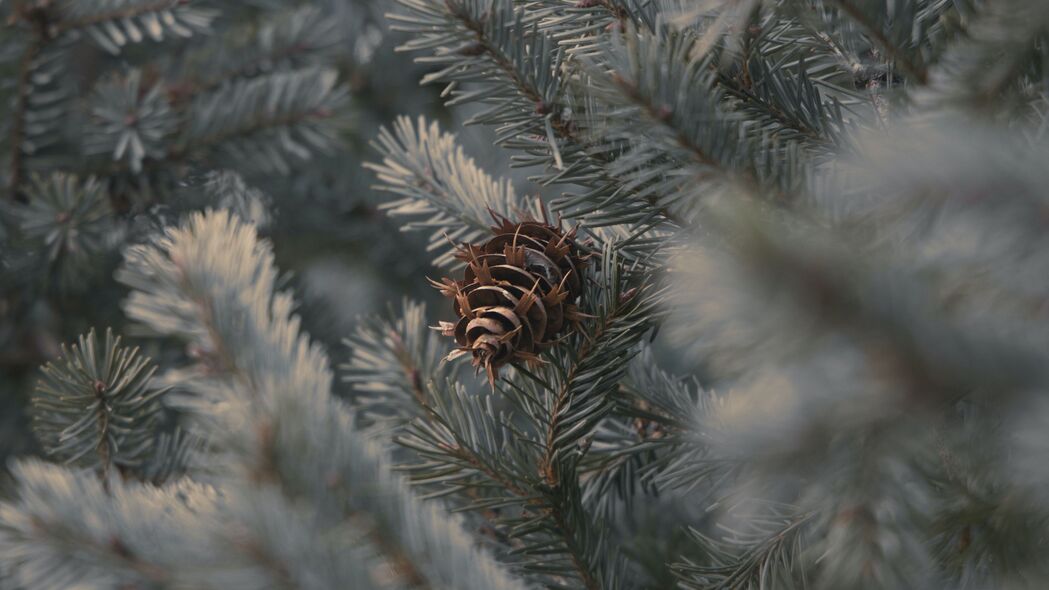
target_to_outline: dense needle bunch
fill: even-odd
[[[496,217],[498,225],[491,228],[495,236],[480,245],[466,244],[461,246],[456,256],[467,264],[462,281],[447,278],[433,283],[444,295],[453,299],[457,322],[441,322],[437,328],[445,335],[454,337],[459,346],[447,358],[452,359],[472,353],[474,367],[484,367],[492,384],[502,365],[517,361],[538,362],[538,352],[554,343],[559,335],[583,317],[576,304],[582,289],[582,270],[587,262],[575,240],[576,230],[565,231],[544,221],[530,220],[515,223],[505,218]]]
[[[63,346],[62,358],[44,366],[32,403],[33,428],[44,448],[51,456],[65,464],[98,469],[103,474],[108,473],[111,464],[122,468],[143,466],[153,454],[154,430],[162,419],[160,399],[168,389],[152,384],[152,377],[156,369],[149,358],[140,354],[137,348],[121,347],[121,339],[108,329],[102,342],[93,330],[68,349]]]

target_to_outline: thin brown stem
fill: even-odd
[[[540,471],[549,486],[556,487],[559,483],[555,462],[555,440],[558,433],[559,420],[570,400],[571,389],[578,369],[585,360],[593,351],[594,343],[600,340],[616,315],[615,311],[605,318],[583,345],[573,365],[569,370],[562,385],[555,396],[553,406],[551,410],[545,440],[545,451],[540,463]]]
[[[26,121],[32,89],[32,71],[33,63],[51,39],[49,32],[49,15],[44,7],[33,6],[25,9],[19,14],[20,18],[30,23],[32,30],[32,37],[19,61],[18,76],[15,94],[15,106],[12,115],[11,135],[10,190],[10,197],[16,201],[27,201],[25,195],[20,192],[25,170],[23,146],[26,132]]]
[[[416,365],[399,334],[391,329],[390,336],[394,344],[394,354],[400,365],[413,397],[420,406],[427,410],[427,396],[422,381],[422,377],[419,369]]]
[[[107,406],[106,393],[109,385],[101,381],[96,381],[93,386],[98,406],[97,421],[99,432],[96,448],[100,461],[99,474],[104,491],[109,492],[109,476],[111,468],[112,458],[109,442],[109,414]]]
[[[25,133],[25,127],[30,89],[29,79],[31,69],[30,65],[42,47],[42,43],[34,41],[24,55],[19,67],[19,75],[16,93],[16,105],[14,109],[11,136],[11,171],[10,178],[11,198],[17,201],[26,201],[25,197],[19,191],[23,178],[24,169],[23,154],[23,144]]]
[[[557,463],[555,442],[559,428],[559,419],[571,400],[570,394],[577,370],[585,359],[593,352],[595,342],[599,341],[608,329],[612,319],[617,316],[614,310],[597,328],[581,349],[578,357],[566,376],[562,385],[556,393],[548,422],[543,455],[539,464],[539,471],[549,489],[557,489],[561,483]],[[574,567],[579,573],[587,589],[598,589],[600,585],[591,572],[581,549],[575,545],[576,531],[568,521],[565,507],[561,505],[559,496],[552,495],[548,511],[556,526],[562,533]]]

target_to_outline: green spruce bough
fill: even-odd
[[[487,126],[542,188],[522,189],[484,171],[437,124],[403,117],[376,140],[378,186],[396,195],[385,207],[409,229],[429,231],[436,264],[461,272],[454,246],[488,241],[494,219],[561,218],[589,254],[577,294],[581,320],[535,358],[503,366],[491,386],[442,360],[457,344],[428,328],[425,307],[408,301],[388,319],[365,321],[341,349],[326,351],[303,332],[274,265],[272,251],[234,198],[170,224],[147,242],[125,248],[117,279],[131,290],[122,309],[133,322],[188,345],[154,376],[114,339],[89,335],[46,370],[33,407],[39,434],[55,465],[27,459],[13,465],[14,491],[0,506],[0,587],[623,588],[781,589],[798,588],[1041,588],[1049,581],[1045,565],[1049,436],[1049,295],[1046,56],[1049,9],[1027,1],[767,0],[692,3],[669,0],[399,0],[390,17],[452,106],[474,104],[471,122]],[[338,371],[353,394],[335,399],[329,355],[346,359]],[[59,201],[64,185],[54,180],[36,206]],[[174,431],[158,425],[158,404],[179,423]]]

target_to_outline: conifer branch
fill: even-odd
[[[891,41],[879,27],[868,19],[867,15],[850,0],[830,0],[833,4],[839,7],[841,11],[858,24],[872,40],[894,60],[908,76],[918,83],[924,85],[928,80],[928,72],[924,65],[913,62],[903,50]]]
[[[5,582],[16,582],[27,587],[57,587],[61,585],[122,578],[130,583],[169,584],[175,581],[169,564],[139,555],[140,545],[134,537],[145,524],[157,526],[161,537],[190,540],[185,527],[202,524],[196,511],[205,508],[200,503],[193,509],[176,499],[179,494],[187,494],[199,501],[206,495],[191,485],[174,487],[162,491],[124,485],[116,480],[116,488],[111,490],[106,481],[78,476],[55,466],[28,460],[15,466],[14,473],[21,486],[18,502],[0,503],[0,552],[7,556],[16,544],[38,547],[35,551],[27,552],[20,563],[6,561],[0,569],[5,575]],[[135,511],[141,522],[123,522],[122,511]],[[137,510],[148,506],[152,513]]]
[[[586,494],[599,514],[611,514],[622,507],[614,500],[619,499],[628,506],[632,506],[637,494],[647,499],[671,490],[692,489],[730,475],[740,464],[731,457],[719,456],[711,452],[715,427],[712,422],[722,398],[703,389],[695,379],[685,379],[673,376],[660,369],[650,349],[645,347],[631,363],[627,375],[621,381],[614,396],[615,407],[595,432],[593,444],[579,467],[586,480]]]
[[[502,129],[500,143],[532,153],[544,143],[547,148],[541,162],[554,169],[543,182],[578,182],[603,189],[617,185],[617,181],[605,170],[614,163],[614,151],[591,143],[577,125],[578,113],[570,120],[565,117],[566,105],[561,103],[563,93],[556,74],[562,67],[562,53],[541,30],[527,28],[523,14],[515,9],[510,1],[497,0],[488,11],[475,1],[449,0],[436,7],[427,6],[439,0],[398,0],[411,14],[390,16],[407,24],[400,29],[419,34],[423,38],[405,44],[401,49],[410,50],[430,48],[425,38],[436,35],[432,26],[419,23],[440,23],[462,39],[463,45],[457,52],[467,59],[481,60],[494,68],[514,90],[513,98],[503,98],[504,94],[493,94],[493,100],[515,110],[513,121],[496,115],[496,109],[475,116],[471,121],[497,124]],[[442,71],[428,75],[422,82],[447,81],[453,84],[463,77],[460,64],[455,64]],[[669,210],[657,206],[650,194],[637,197],[665,220],[683,227],[686,222]],[[470,92],[454,98],[450,104],[473,100],[486,100],[486,95]],[[506,30],[515,30],[517,35],[528,41],[529,49],[525,51],[506,35]],[[452,54],[439,53],[433,58],[424,58],[419,61],[451,62]],[[521,159],[522,164],[539,164],[529,159]]]
[[[345,39],[345,33],[339,30],[337,21],[315,6],[304,5],[279,15],[274,20],[235,29],[188,55],[180,65],[180,72],[167,88],[175,103],[182,104],[203,93],[210,92],[232,81],[254,78],[273,70],[288,67],[299,69],[306,64],[318,64],[333,65]]]
[[[29,100],[30,86],[31,65],[43,46],[43,40],[34,40],[26,50],[19,64],[19,74],[16,93],[16,105],[12,115],[13,119],[11,133],[10,192],[10,197],[16,201],[24,201],[25,197],[20,192],[24,169],[22,144],[24,139],[25,127],[25,120]]]
[[[765,526],[754,526],[759,530],[732,531],[727,540],[713,539],[696,530],[690,531],[694,541],[712,558],[713,564],[709,565],[686,562],[676,564],[672,566],[683,587],[696,590],[731,590],[787,588],[805,588],[804,564],[797,564],[801,559],[802,536],[813,523],[815,515],[810,513],[798,515],[769,515]]]
[[[746,87],[733,77],[723,72],[718,72],[716,84],[726,90],[727,94],[738,99],[744,103],[738,108],[751,109],[761,113],[784,128],[798,133],[816,148],[823,152],[832,151],[835,147],[834,141],[826,135],[824,131],[812,125],[810,121],[804,120],[798,113],[788,111],[772,101],[764,99],[756,94],[754,89]]]
[[[159,487],[126,482],[113,478],[107,491],[97,477],[26,460],[14,466],[14,476],[19,485],[18,498],[0,503],[0,565],[5,581],[21,587],[67,587],[79,584],[105,588],[120,585],[205,588],[210,589],[230,588],[230,579],[251,588],[275,583],[295,587],[317,584],[328,587],[390,588],[390,582],[369,574],[375,566],[372,557],[351,541],[334,537],[317,537],[305,514],[274,501],[273,496],[247,489],[227,489],[221,494],[215,489],[185,480]]]
[[[445,345],[428,326],[424,306],[406,300],[403,305],[403,312],[390,321],[376,321],[362,326],[346,344],[352,347],[352,357],[342,367],[344,381],[353,384],[355,405],[367,427],[375,429],[401,443],[401,449],[416,451],[414,459],[434,456],[431,451],[421,449],[412,430],[448,429],[448,425],[434,405],[436,385],[448,381],[450,365],[443,360]],[[540,494],[500,469],[464,440],[460,439],[454,444],[440,445],[440,459],[473,470],[509,492],[525,504],[541,507]],[[497,529],[500,525],[498,515],[488,503],[482,487],[475,485],[461,490],[467,506],[475,506],[494,533],[507,543],[510,539]],[[432,484],[424,474],[414,482],[424,489],[433,488]],[[432,496],[445,495],[444,490],[437,490]]]
[[[41,26],[37,33],[44,39],[53,40],[84,31],[105,50],[117,55],[127,43],[137,43],[149,38],[160,42],[165,31],[184,37],[206,30],[214,16],[211,11],[190,6],[192,0],[108,0],[56,2],[34,0],[29,7],[20,10],[19,18]]]
[[[39,56],[51,37],[48,13],[44,7],[32,6],[21,10],[20,17],[28,21],[32,31],[32,37],[22,54],[18,64],[18,75],[15,91],[15,106],[12,115],[10,147],[11,151],[10,174],[10,198],[15,201],[25,201],[26,197],[20,193],[24,170],[23,144],[25,137],[26,118],[32,89],[31,76],[33,69],[33,63]]]
[[[752,84],[743,82],[739,77],[728,72],[726,67],[716,61],[710,61],[707,66],[714,77],[713,82],[722,87],[731,95],[743,103],[739,108],[749,108],[763,113],[784,127],[798,133],[822,148],[826,149],[832,147],[832,143],[820,130],[813,127],[796,112],[789,112],[784,105],[780,105],[756,93]],[[586,4],[586,8],[603,10],[610,18],[628,23],[637,31],[649,34],[658,34],[660,30],[647,12],[640,8],[629,10],[611,0],[597,0]],[[766,80],[764,85],[788,88],[795,84],[800,86],[803,81],[796,78],[784,81],[780,69],[776,68],[764,73],[770,78],[780,75],[780,79]],[[562,3],[556,3],[558,15],[558,26],[569,20],[566,13],[572,10]],[[616,30],[609,31],[596,31],[592,33],[595,37],[618,34]],[[567,37],[571,36],[574,44],[579,42],[579,36],[574,30],[561,34]],[[598,41],[603,51],[608,51],[608,38]],[[628,85],[624,90],[629,93],[636,93],[636,88],[632,88]],[[744,55],[739,58],[746,61],[751,60],[751,55]],[[760,52],[764,49],[759,45],[752,50]],[[655,117],[657,123],[664,122],[663,117]],[[799,65],[803,71],[804,62]]]
[[[428,250],[440,252],[435,261],[436,266],[448,266],[454,262],[455,242],[468,243],[474,242],[487,232],[494,221],[492,213],[512,218],[528,206],[518,198],[509,180],[494,178],[481,169],[458,144],[454,135],[442,132],[437,123],[428,123],[421,116],[414,125],[409,118],[403,117],[396,121],[392,130],[382,129],[372,145],[384,159],[381,163],[366,163],[365,167],[375,172],[380,183],[377,188],[403,197],[381,205],[390,216],[409,218],[404,230],[432,229]]]
[[[184,309],[182,319],[193,332],[206,334],[205,338],[195,341],[201,349],[211,351],[206,356],[208,370],[227,376],[242,387],[249,403],[262,404],[266,392],[260,388],[260,381],[265,381],[268,375],[251,366],[250,356],[239,354],[231,344],[229,328],[223,325],[217,313],[243,313],[247,310],[217,310],[215,302],[236,293],[208,293],[208,285],[193,276],[207,275],[210,268],[187,266],[172,243],[169,250],[170,278],[179,290],[178,295],[194,303],[188,310]],[[272,416],[258,416],[254,440],[256,460],[249,467],[249,479],[258,482],[273,483],[292,496],[302,494],[301,483],[292,482],[289,472],[282,472],[281,458],[274,431],[276,419]],[[297,346],[301,360],[289,356],[284,362],[292,368],[296,362],[312,362],[314,374],[298,376],[304,385],[323,385],[330,380],[323,354],[315,345],[309,345],[305,335],[297,334],[297,318],[276,316],[262,320],[277,322],[277,326],[264,326],[274,331],[266,344],[277,350],[260,350],[261,354],[277,352],[286,344],[278,341],[280,324],[286,321]],[[264,245],[249,243],[249,248],[256,257],[255,278],[260,274],[264,300],[273,297],[271,313],[280,313],[290,301],[282,300],[288,295],[272,292],[275,270],[270,265],[272,256]],[[151,293],[139,291],[132,294],[128,314],[145,321],[153,318],[154,328],[160,318],[152,317],[148,311],[148,296],[160,296],[164,292],[159,290]],[[237,239],[244,240],[246,235],[254,234],[226,211],[211,214],[217,216],[217,227],[223,227]],[[149,284],[137,277],[146,267],[126,270],[122,279],[142,290]],[[204,230],[206,218],[197,216],[197,232]],[[399,554],[400,548],[395,547],[394,560],[400,563],[404,558]],[[234,284],[226,288],[247,288],[247,284]],[[370,534],[386,541],[373,529]],[[334,486],[341,485],[337,478]],[[416,577],[413,570],[408,576]],[[141,251],[138,256],[149,254]]]
[[[62,43],[69,43],[77,31],[88,30],[92,38],[109,52],[116,54],[125,43],[142,41],[147,36],[159,40],[164,30],[169,29],[182,36],[206,29],[211,17],[210,12],[188,7],[184,0],[115,0],[111,2],[68,2],[64,3],[34,2],[16,8],[15,19],[9,26],[27,22],[29,39],[20,59],[11,128],[10,196],[14,200],[25,201],[26,197],[21,191],[25,180],[27,133],[27,120],[34,94],[44,96],[44,92],[34,92],[34,71],[42,65],[35,63],[41,60],[62,63],[65,56],[44,54],[50,50],[59,51]],[[50,72],[36,75],[47,84],[61,84],[61,73]],[[52,89],[45,100],[35,107],[44,110],[61,95]],[[41,135],[47,128],[39,120],[34,122],[34,135]],[[35,140],[33,149],[38,152],[43,142]],[[145,19],[136,25],[136,19]]]
[[[120,6],[121,2],[110,2],[114,7],[108,10],[104,8],[100,11],[84,11],[84,15],[74,11],[70,18],[61,19],[50,26],[49,31],[54,37],[76,29],[81,29],[106,22],[134,18],[149,13],[153,13],[173,9],[189,3],[189,0],[156,0],[138,1],[131,0],[124,2],[125,6]],[[104,2],[99,4],[104,7]]]
[[[1022,83],[1023,74],[1035,40],[1049,29],[1049,12],[1044,5],[1032,6],[1026,3],[1010,1],[981,7],[972,18],[964,34],[945,47],[940,58],[930,69],[928,85],[911,91],[910,95],[923,112],[961,107],[966,110],[989,110],[1011,94],[1007,89]]]
[[[138,355],[138,350],[120,347],[120,339],[107,330],[105,342],[99,343],[94,331],[82,336],[70,350],[63,347],[63,360],[43,367],[43,376],[32,399],[33,427],[48,453],[56,460],[66,464],[92,468],[100,473],[103,483],[107,486],[111,467],[139,468],[145,465],[152,450],[161,410],[159,399],[165,392],[164,388],[152,386],[151,381],[154,370],[149,359]]]
[[[543,92],[528,74],[519,70],[518,65],[490,35],[487,23],[469,12],[464,6],[460,7],[451,0],[447,4],[451,11],[452,16],[456,17],[475,38],[476,48],[471,47],[469,51],[479,51],[488,56],[492,62],[514,86],[519,94],[535,106],[536,115],[533,119],[538,122],[544,119],[549,120],[557,137],[580,148],[583,154],[590,155],[587,150],[587,142],[578,136],[574,124],[562,118],[563,105],[549,102],[549,92]],[[608,164],[607,157],[593,156],[600,164]],[[536,36],[542,33],[531,33]]]
[[[217,361],[219,383],[201,385],[204,405],[195,408],[196,419],[208,426],[216,444],[229,450],[245,468],[249,481],[277,486],[285,502],[300,501],[314,508],[333,507],[326,529],[342,524],[360,527],[393,564],[418,564],[401,573],[410,580],[420,576],[434,586],[471,586],[514,587],[518,585],[468,542],[457,521],[442,517],[435,506],[423,506],[390,471],[382,450],[354,427],[350,412],[329,394],[331,377],[324,352],[300,331],[297,319],[290,315],[292,298],[274,290],[277,275],[269,245],[256,239],[253,229],[223,211],[195,216],[182,229],[171,230],[157,246],[133,248],[119,278],[135,289],[126,307],[128,314],[162,333],[182,336]],[[373,481],[376,490],[358,489],[350,482]],[[231,342],[252,343],[248,346],[230,346]]]
[[[570,513],[583,511],[582,506],[565,501],[556,484],[548,487],[527,488],[492,465],[466,447],[458,446],[448,451],[450,455],[502,487],[513,495],[522,500],[527,510],[533,510],[550,519],[560,541],[564,546],[574,571],[587,590],[600,590],[601,586],[592,572],[592,558],[579,542],[581,532],[571,523]]]
[[[354,391],[354,404],[367,427],[393,428],[398,429],[414,417],[424,417],[428,415],[429,394],[427,385],[432,381],[443,381],[450,372],[450,365],[444,362],[445,345],[428,325],[425,306],[405,299],[396,315],[387,320],[374,320],[361,326],[352,337],[343,342],[352,350],[349,360],[340,366],[343,381],[352,384]]]
[[[584,549],[574,542],[579,533],[570,522],[566,514],[567,510],[556,505],[551,508],[552,515],[557,526],[563,533],[565,537],[570,543],[568,547],[574,568],[579,574],[584,587],[588,590],[601,590],[602,586],[591,572],[591,565],[588,561]]]
[[[334,70],[326,68],[304,68],[299,70],[281,71],[244,80],[235,80],[211,92],[201,92],[184,104],[178,104],[178,120],[162,122],[164,130],[159,137],[138,139],[152,152],[143,151],[138,159],[128,157],[92,165],[92,172],[101,176],[118,176],[129,173],[151,172],[198,161],[209,157],[246,170],[282,174],[290,173],[292,164],[329,151],[338,141],[338,132],[345,126],[344,114],[348,99],[347,90],[338,80]],[[99,153],[105,153],[109,145],[120,145],[120,134],[129,133],[122,120],[112,128],[95,130],[90,138]],[[107,97],[100,93],[96,102]],[[148,96],[154,96],[158,86]],[[151,139],[156,145],[146,144]]]
[[[726,170],[719,161],[706,152],[703,147],[692,141],[684,132],[674,125],[673,119],[674,113],[669,105],[657,105],[647,99],[636,85],[617,74],[612,74],[612,80],[622,91],[625,96],[638,107],[648,118],[650,123],[661,126],[674,136],[676,143],[685,150],[691,153],[695,161],[701,165],[715,170],[720,174],[730,175],[730,171]]]
[[[649,306],[658,296],[652,292],[652,286],[633,287],[612,289],[617,295],[606,295],[611,306],[602,310],[596,325],[589,328],[577,352],[570,358],[570,365],[561,380],[560,387],[553,392],[552,404],[545,422],[544,452],[538,466],[548,486],[556,487],[559,482],[558,462],[565,449],[588,434],[590,429],[610,410],[611,390],[617,386],[634,352],[633,348],[644,332],[651,327],[653,309]],[[589,407],[593,401],[603,399],[609,404],[604,409]],[[587,410],[585,418],[578,414],[581,405]],[[590,428],[579,428],[589,422]],[[605,271],[612,270],[606,262]]]
[[[273,74],[229,85],[209,94],[201,95],[187,107],[185,128],[176,147],[172,149],[170,157],[175,160],[210,152],[236,157],[252,156],[258,168],[271,168],[285,173],[289,171],[292,159],[305,159],[315,152],[323,152],[334,144],[339,125],[337,116],[347,101],[346,89],[339,84],[336,71],[326,68],[309,68]]]
[[[483,170],[439,126],[402,118],[378,136],[377,187],[395,195],[385,209],[431,237],[443,263],[452,259],[444,244],[465,241],[486,252],[446,291],[467,291],[442,331],[487,369],[491,390],[440,362],[449,347],[428,329],[423,307],[411,303],[355,331],[342,373],[353,408],[333,396],[329,357],[304,332],[268,245],[246,220],[266,220],[264,198],[232,177],[206,175],[210,166],[284,176],[338,144],[345,91],[337,76],[347,43],[328,11],[301,8],[270,19],[279,2],[222,3],[224,35],[156,63],[146,41],[207,29],[210,11],[151,0],[33,0],[15,7],[18,33],[0,46],[16,136],[12,193],[30,201],[0,210],[0,341],[20,342],[21,325],[46,324],[29,315],[41,275],[106,299],[80,272],[99,268],[131,217],[134,239],[118,278],[132,289],[125,311],[155,334],[185,341],[189,365],[164,375],[179,429],[156,438],[152,389],[92,375],[89,362],[53,365],[34,402],[43,449],[70,468],[13,462],[9,499],[0,501],[0,587],[152,587],[485,588],[696,588],[705,590],[1034,585],[1049,578],[1044,558],[1049,454],[1049,341],[1049,239],[1045,234],[1049,115],[1044,46],[1049,10],[1021,0],[665,0],[399,0],[395,26],[411,35],[401,48],[420,51],[449,106],[472,104],[469,122],[490,125],[514,166],[538,169],[530,180],[562,191],[546,205],[521,201],[510,182]],[[133,43],[140,70],[100,79],[85,102],[68,71],[76,38],[116,55]],[[146,244],[139,231],[208,201],[235,211],[195,215]],[[291,197],[358,181],[310,174],[280,184]],[[564,255],[548,211],[579,219],[573,253]],[[353,43],[354,57],[375,51],[381,27],[368,23]],[[208,180],[200,194],[166,198],[191,170]],[[127,60],[91,59],[89,82]],[[56,166],[95,170],[94,180],[54,173]],[[133,382],[147,373],[130,360],[120,373]],[[508,218],[487,242],[491,213]],[[542,228],[513,223],[543,216]]]
[[[193,138],[193,140],[177,148],[170,153],[170,159],[177,161],[187,159],[192,154],[203,153],[214,147],[219,146],[238,138],[249,137],[258,133],[277,128],[291,128],[306,122],[316,120],[324,120],[332,115],[326,110],[316,110],[312,111],[287,113],[272,118],[258,117],[248,121],[237,127],[205,134]]]
[[[568,569],[561,574],[576,576],[587,589],[602,588],[595,574],[595,558],[608,556],[597,556],[586,546],[586,539],[595,533],[591,530],[581,530],[576,524],[587,522],[587,517],[577,495],[575,483],[566,481],[558,485],[549,486],[529,463],[518,465],[515,458],[522,453],[532,454],[512,439],[524,433],[510,434],[514,429],[505,423],[482,426],[487,434],[478,437],[464,429],[462,411],[474,414],[473,421],[498,419],[478,412],[488,412],[488,407],[457,408],[448,402],[468,402],[462,392],[449,384],[453,394],[445,400],[446,392],[440,388],[432,391],[425,418],[415,421],[409,431],[397,439],[402,445],[417,452],[422,458],[439,460],[437,465],[426,461],[405,466],[418,486],[431,482],[430,470],[439,465],[440,473],[436,481],[454,490],[467,491],[466,508],[485,511],[493,506],[518,504],[523,511],[520,517],[504,523],[497,518],[488,518],[494,526],[506,525],[509,538],[518,541],[513,553],[527,555],[534,549],[538,561],[517,564],[525,570],[534,569],[540,573],[551,574],[558,572],[552,559],[552,552],[564,553]],[[496,503],[488,502],[491,492],[501,499]],[[450,468],[455,468],[455,478],[451,478]]]
[[[587,115],[596,121],[590,126],[602,129],[608,141],[625,146],[616,161],[616,176],[646,193],[656,195],[663,206],[673,206],[684,218],[693,218],[712,195],[742,187],[783,202],[805,182],[807,159],[799,142],[777,137],[773,132],[747,125],[737,114],[727,112],[710,66],[711,56],[695,57],[691,38],[669,32],[648,33],[641,31],[619,35],[607,53],[607,65],[590,64],[592,80],[587,89],[603,106]],[[654,73],[642,66],[654,59],[668,64]],[[639,116],[651,124],[638,128]]]
[[[514,64],[504,55],[500,53],[499,48],[486,38],[484,29],[479,22],[466,20],[466,26],[476,34],[481,45],[503,72],[513,80],[521,94],[535,103],[537,108],[547,113],[557,136],[567,142],[580,147],[583,153],[595,160],[597,165],[602,167],[610,165],[612,161],[607,155],[597,152],[592,154],[588,148],[589,142],[579,136],[574,125],[562,119],[558,113],[563,109],[555,104],[547,104],[535,88],[529,85],[527,80],[523,79],[514,68]],[[659,207],[653,197],[645,197],[649,204],[658,208],[659,213],[670,222],[681,227],[688,225],[678,215],[663,207]],[[604,179],[611,184],[615,182],[611,177],[605,175]]]

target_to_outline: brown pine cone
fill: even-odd
[[[516,223],[502,217],[496,217],[497,226],[492,228],[494,237],[479,245],[467,244],[460,246],[456,256],[467,264],[462,281],[445,278],[440,282],[431,281],[444,295],[453,299],[455,312],[460,319],[456,322],[441,322],[437,327],[444,335],[454,337],[459,346],[447,356],[450,360],[469,353],[473,356],[473,365],[480,370],[483,366],[491,384],[504,364],[518,362],[537,363],[539,352],[555,343],[558,337],[585,317],[575,305],[582,292],[582,273],[586,260],[575,240],[576,230],[565,231],[544,221],[528,220]]]

